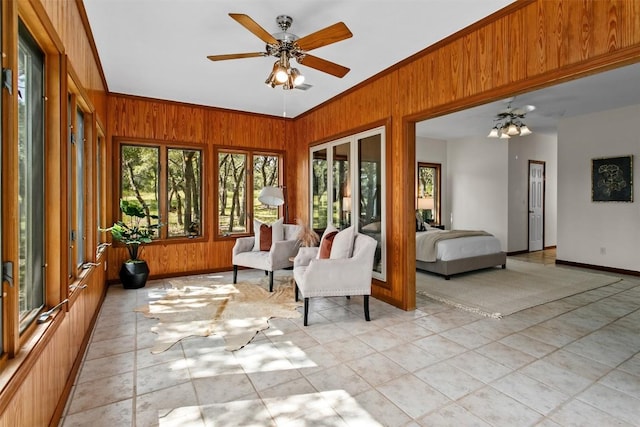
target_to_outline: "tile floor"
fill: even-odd
[[[132,311],[161,293],[165,282],[156,280],[140,290],[132,291],[110,286],[61,424],[65,426],[367,426],[638,426],[640,410],[640,277],[626,277],[618,283],[539,306],[496,320],[453,309],[419,295],[416,311],[406,312],[372,298],[370,323],[363,320],[361,298],[331,298],[311,300],[310,326],[302,327],[302,319],[276,319],[246,347],[233,353],[224,350],[221,338],[187,338],[162,354],[152,355],[149,350],[155,337],[149,328],[157,322]]]

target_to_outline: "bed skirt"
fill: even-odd
[[[451,275],[502,265],[502,269],[506,268],[506,252],[500,252],[498,253],[490,254],[472,257],[446,261],[437,260],[436,262],[427,262],[416,260],[416,267],[417,269],[442,275],[449,281]]]

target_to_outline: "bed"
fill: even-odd
[[[483,231],[443,230],[430,228],[426,231],[416,232],[416,269],[443,275],[447,281],[452,275],[501,265],[503,269],[506,268],[506,253],[502,251],[500,241],[494,236]]]

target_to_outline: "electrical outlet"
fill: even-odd
[[[600,253],[601,255],[605,255],[606,253],[606,249],[605,247],[601,247],[600,249]]]

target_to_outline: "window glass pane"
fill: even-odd
[[[43,274],[44,256],[44,149],[43,54],[21,23],[19,32],[18,87],[18,186],[19,190],[18,237],[18,257],[17,276],[19,284],[19,319],[21,332],[31,323],[38,311],[44,304],[44,278]]]
[[[175,149],[168,149],[168,181],[167,185],[168,227],[168,237],[183,236],[195,237],[201,235],[201,169],[201,152],[197,150]]]
[[[148,216],[147,221],[148,225],[156,222],[151,220],[151,215],[159,215],[158,191],[159,181],[158,171],[159,155],[159,149],[156,147],[152,147],[129,145],[121,145],[121,199],[123,199],[140,203]],[[162,218],[160,222],[164,222]]]
[[[75,189],[75,201],[76,207],[75,228],[75,240],[74,244],[76,253],[75,254],[76,264],[79,268],[84,262],[84,244],[86,237],[86,233],[84,225],[84,158],[84,146],[85,142],[84,133],[84,115],[82,111],[78,109],[76,115],[75,144],[75,180],[76,184]]]
[[[278,166],[279,160],[278,156],[268,155],[253,155],[253,175],[254,179],[253,188],[253,202],[254,218],[262,222],[271,223],[278,219],[278,207],[263,205],[258,199],[260,193],[263,188],[268,186],[277,187],[279,184],[279,175]]]
[[[333,186],[332,223],[340,229],[348,228],[351,224],[351,212],[352,208],[351,197],[350,162],[350,143],[333,146]]]
[[[430,164],[420,163],[418,166],[418,198],[417,207],[421,214],[425,222],[440,224],[440,165],[436,164]]]
[[[312,175],[311,179],[312,185],[312,227],[315,229],[322,229],[326,228],[327,224],[328,195],[327,188],[328,173],[327,152],[326,148],[312,152]]]
[[[236,233],[246,233],[248,229],[247,227],[246,208],[246,166],[247,156],[243,154],[224,152],[220,152],[218,156],[219,171],[218,175],[219,185],[218,195],[219,199],[218,208],[218,219],[219,235],[228,235]]]
[[[97,139],[96,158],[96,168],[95,166],[96,174],[96,215],[97,233],[98,243],[102,243],[106,241],[106,233],[101,232],[100,229],[105,226],[102,223],[102,214],[104,210],[102,203],[102,187],[104,180],[102,166],[102,162],[104,143],[103,138],[100,134]]]
[[[374,261],[374,271],[378,273],[382,273],[382,220],[382,194],[381,190],[383,169],[381,152],[382,147],[380,134],[372,136],[358,140],[359,174],[359,185],[360,189],[359,208],[359,231],[372,237],[378,241],[378,246],[376,250]]]

